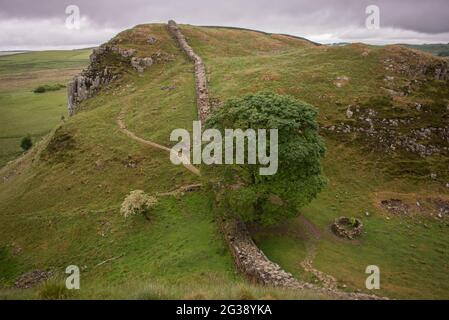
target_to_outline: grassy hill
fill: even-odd
[[[253,297],[292,298],[326,298],[311,292],[294,292],[251,286],[237,273],[212,213],[211,197],[205,190],[185,194],[159,196],[159,204],[151,220],[137,219],[127,222],[119,213],[121,203],[130,190],[141,189],[154,196],[200,181],[183,168],[171,165],[168,154],[133,142],[118,129],[116,117],[123,110],[128,128],[142,138],[170,146],[169,135],[174,128],[190,128],[196,116],[193,67],[168,33],[165,25],[141,25],[117,35],[111,42],[123,48],[136,48],[140,57],[162,52],[174,57],[170,62],[156,64],[140,75],[128,67],[121,78],[82,104],[82,111],[59,125],[27,154],[0,170],[0,287],[1,297],[41,297],[52,288],[50,284],[28,290],[13,289],[15,279],[32,270],[50,270],[62,277],[66,266],[73,264],[82,267],[81,289],[74,297],[93,298],[249,298]],[[320,283],[319,279],[300,263],[312,255],[314,267],[335,278],[340,289],[365,291],[366,266],[374,264],[381,268],[381,289],[377,294],[394,298],[449,298],[449,238],[447,216],[439,218],[433,204],[449,200],[448,156],[446,151],[423,157],[400,147],[393,150],[379,141],[378,136],[352,129],[366,127],[368,116],[374,129],[386,127],[384,119],[399,121],[388,134],[407,133],[419,128],[442,127],[447,123],[449,96],[447,82],[433,79],[427,72],[438,59],[425,54],[414,56],[410,50],[393,46],[380,48],[357,44],[340,47],[317,46],[305,40],[283,35],[273,35],[238,29],[180,26],[193,49],[205,60],[211,96],[217,102],[247,93],[267,89],[294,96],[316,106],[320,110],[319,120],[328,150],[323,166],[329,185],[312,204],[301,210],[301,216],[271,228],[251,227],[255,240],[268,257],[299,278]],[[367,231],[359,240],[351,242],[336,238],[328,229],[334,219],[343,215],[362,218]],[[391,214],[380,202],[389,199],[400,199],[410,207],[409,214]],[[149,47],[145,42],[149,34],[159,41]],[[444,148],[448,143],[435,139],[431,143]],[[23,54],[17,64],[28,65]],[[348,119],[348,106],[355,113]],[[73,66],[69,60],[62,65]],[[343,131],[349,125],[351,132]]]
[[[45,135],[61,121],[61,116],[67,116],[67,95],[66,90],[62,90],[37,94],[32,91],[39,86],[50,84],[65,84],[84,67],[88,64],[88,58],[91,50],[73,50],[69,51],[55,51],[33,52],[10,55],[0,57],[0,167],[21,154],[20,140],[29,133],[35,142]]]

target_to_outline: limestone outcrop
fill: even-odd
[[[154,57],[135,57],[136,53],[136,49],[126,49],[115,46],[104,44],[98,48],[94,49],[90,57],[90,65],[78,75],[74,77],[73,81],[68,85],[68,110],[70,115],[73,115],[77,110],[81,102],[93,96],[102,88],[108,85],[113,81],[120,77],[121,73],[109,65],[109,60],[114,60],[114,64],[120,63],[126,66],[132,66],[138,73],[143,72],[152,65],[155,61],[164,60],[168,60],[168,58],[159,53],[154,54]]]
[[[388,57],[383,62],[385,70],[394,72],[405,75],[409,77],[414,77],[416,78],[423,77],[436,80],[449,81],[449,60],[445,58],[432,56],[432,55],[400,46],[391,46],[387,48]]]

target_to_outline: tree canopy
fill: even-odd
[[[206,122],[205,127],[219,129],[223,134],[225,129],[278,129],[278,169],[276,174],[263,176],[259,174],[259,169],[263,164],[248,164],[218,165],[204,166],[202,170],[207,178],[216,189],[219,203],[227,214],[239,217],[245,221],[257,222],[266,225],[274,224],[297,214],[297,210],[308,203],[317,196],[325,184],[320,161],[325,153],[325,145],[318,133],[318,125],[316,119],[317,111],[314,107],[291,96],[277,94],[264,91],[229,100],[220,108],[216,108]]]

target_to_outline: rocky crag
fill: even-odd
[[[140,73],[144,71],[155,63],[161,60],[161,54],[155,54],[150,57],[136,57],[137,50],[133,49],[125,49],[109,44],[103,44],[98,48],[94,49],[90,57],[90,65],[78,75],[74,77],[73,81],[68,85],[68,110],[70,115],[75,114],[81,102],[97,94],[99,90],[107,86],[122,75],[122,69],[116,66],[124,68],[131,67],[136,71]],[[150,36],[148,42],[149,46],[155,43],[156,39]]]

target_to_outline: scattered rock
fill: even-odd
[[[391,213],[396,214],[407,214],[409,211],[409,206],[406,204],[401,201],[403,200],[397,199],[388,199],[390,200],[385,200],[381,201],[381,205],[385,208]]]
[[[23,289],[27,289],[35,286],[36,285],[49,279],[54,275],[51,271],[35,270],[30,272],[29,272],[22,275],[15,281],[15,285],[13,285],[17,288]]]
[[[348,108],[346,112],[346,115],[348,119],[352,118],[352,117],[354,113],[352,112],[350,108]]]
[[[176,86],[172,85],[170,86],[163,86],[162,85],[161,90],[166,90],[171,91],[176,89]]]
[[[128,155],[127,159],[123,160],[123,163],[126,168],[130,168],[132,169],[137,168],[140,161],[139,159],[135,159],[135,158],[129,155]]]
[[[345,76],[339,76],[339,78],[338,76],[334,82],[335,86],[337,86],[339,88],[343,87],[345,85],[349,82],[349,77]]]
[[[436,199],[435,201],[438,211],[443,215],[449,215],[449,201],[447,201],[440,199]]]

